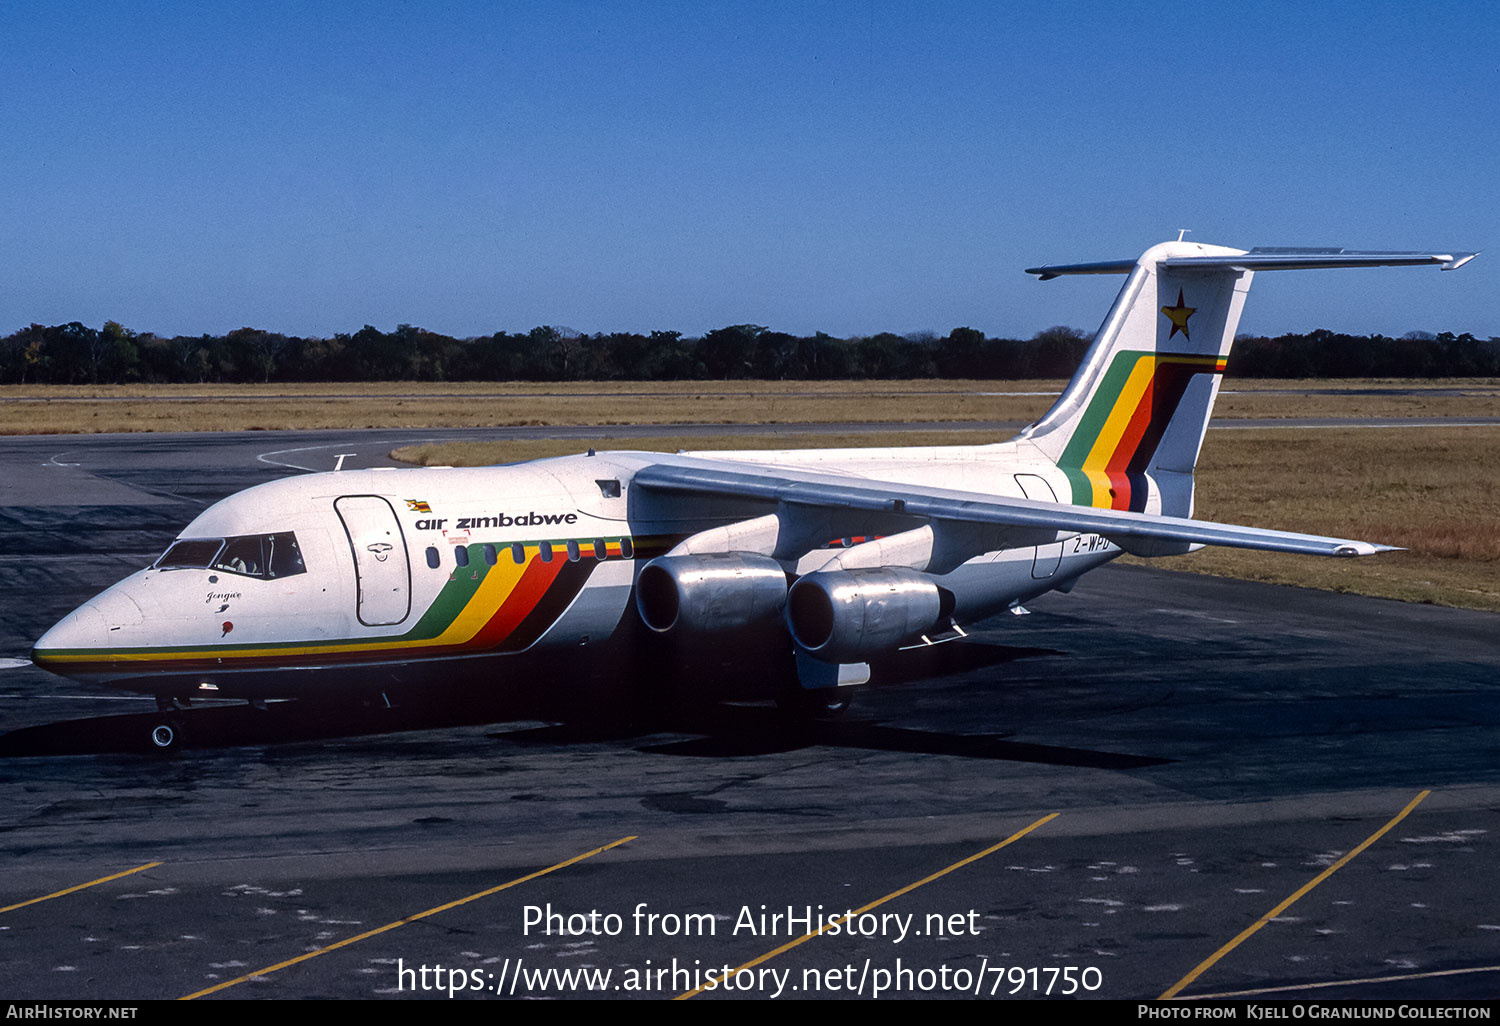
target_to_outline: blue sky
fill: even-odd
[[[1500,11],[1485,3],[1036,4],[764,3],[71,4],[53,1],[0,7],[0,333],[31,323],[114,321],[160,334],[222,332],[244,325],[318,336],[405,322],[460,336],[552,324],[588,331],[673,329],[691,333],[748,321],[795,333],[945,332],[959,324],[1023,338],[1056,323],[1095,329],[1119,280],[1067,279],[1041,284],[1020,272],[1033,264],[1128,257],[1186,227],[1197,240],[1222,244],[1495,249],[1453,275],[1424,269],[1261,274],[1250,297],[1241,330],[1463,331],[1500,336]]]

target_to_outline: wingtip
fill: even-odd
[[[1403,548],[1374,543],[1354,541],[1341,544],[1333,552],[1333,556],[1343,558],[1373,555],[1386,552],[1407,551]]]

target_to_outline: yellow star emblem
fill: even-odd
[[[1169,336],[1169,340],[1179,332],[1183,333],[1186,339],[1190,340],[1188,321],[1192,314],[1196,312],[1196,308],[1187,307],[1184,303],[1183,291],[1180,287],[1176,306],[1161,306],[1161,311],[1172,323],[1172,328]]]

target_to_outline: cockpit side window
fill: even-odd
[[[274,579],[305,573],[306,569],[295,535],[288,531],[274,534],[232,537],[225,539],[191,539],[175,542],[153,566],[159,569],[205,568],[265,579]]]
[[[266,542],[268,577],[275,579],[303,573],[307,570],[294,533],[284,532],[265,536]]]

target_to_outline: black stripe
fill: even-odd
[[[556,622],[580,592],[598,564],[596,560],[585,559],[568,563],[562,567],[542,597],[498,648],[499,652],[515,652],[529,647]]]

